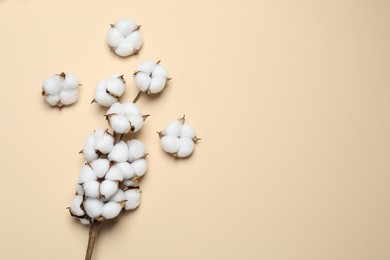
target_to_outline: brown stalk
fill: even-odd
[[[92,220],[90,224],[89,235],[88,246],[87,248],[85,260],[91,260],[92,258],[92,256],[96,239],[101,222],[101,221]]]

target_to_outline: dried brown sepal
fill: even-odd
[[[194,136],[192,140],[195,142],[193,143],[195,143],[201,140],[201,138],[195,136],[195,138]]]
[[[185,115],[182,116],[184,117],[177,119],[182,122],[183,125],[185,122]]]

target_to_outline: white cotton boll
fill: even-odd
[[[194,129],[189,125],[190,124],[184,123],[182,127],[182,128],[181,132],[180,137],[186,137],[191,138],[191,139],[195,137],[195,133]]]
[[[140,203],[140,190],[136,189],[130,189],[125,192],[126,200],[127,200],[125,204],[125,209],[128,210],[137,208]]]
[[[131,43],[135,50],[139,50],[142,47],[143,43],[143,38],[140,32],[139,31],[135,31],[132,33],[127,37]]]
[[[136,30],[138,26],[137,25],[133,20],[127,19],[121,19],[117,21],[114,26],[117,31],[123,36],[126,37]]]
[[[110,93],[111,94],[116,96],[119,97],[124,93],[125,89],[125,85],[122,79],[117,77],[115,78],[113,78],[109,79],[106,83],[106,87],[107,89]]]
[[[134,168],[134,170],[137,176],[140,177],[144,175],[146,171],[147,167],[147,161],[144,159],[139,159],[135,161],[132,164]]]
[[[90,180],[92,181],[88,181],[83,184],[83,188],[87,197],[94,198],[98,198],[100,195],[99,189],[100,183],[98,181]]]
[[[113,149],[114,145],[114,139],[111,135],[107,134],[105,134],[95,139],[95,148],[104,154],[107,154]]]
[[[143,119],[141,115],[135,114],[133,114],[128,116],[128,120],[129,120],[131,124],[134,128],[132,131],[132,132],[136,132],[140,130],[142,127],[143,123]]]
[[[145,153],[145,148],[144,144],[140,141],[136,139],[134,139],[127,142],[127,143],[129,150],[129,162],[133,162],[133,161],[141,158],[144,157]]]
[[[46,101],[49,105],[54,106],[58,105],[58,104],[60,100],[60,96],[58,95],[46,95],[45,98]]]
[[[107,173],[105,177],[106,180],[121,181],[123,180],[123,174],[120,168],[116,165],[115,165],[110,168],[110,169]]]
[[[97,178],[90,166],[84,164],[80,171],[79,178],[79,183],[81,183],[81,184],[86,182],[91,181],[97,180]]]
[[[44,81],[42,86],[45,93],[51,95],[55,95],[59,93],[62,87],[62,79],[60,76],[56,75],[55,75],[48,78]]]
[[[168,72],[164,67],[159,64],[157,64],[152,73],[152,75],[153,77],[158,76],[166,78],[168,77]]]
[[[117,189],[119,190],[112,196],[111,195],[110,201],[115,202],[120,202],[126,200],[125,194],[124,191],[120,190],[122,189]]]
[[[88,148],[84,148],[83,151],[84,156],[88,161],[92,161],[98,158],[98,154],[97,156],[96,152],[94,148],[86,147]]]
[[[69,73],[65,73],[65,78],[63,82],[63,89],[65,90],[70,89],[74,89],[78,87],[80,83],[78,79],[75,75]]]
[[[117,101],[117,98],[114,97],[106,92],[106,80],[101,80],[103,81],[98,82],[95,92],[95,101],[99,104],[103,106],[109,107]]]
[[[123,183],[125,185],[128,187],[137,187],[139,186],[139,182],[136,180],[124,180]]]
[[[81,216],[85,215],[85,212],[81,209],[81,205],[83,201],[83,196],[78,195],[76,196],[75,196],[72,202],[71,208],[70,208],[72,213],[77,216]]]
[[[182,129],[182,125],[183,125],[181,121],[177,120],[173,121],[167,125],[163,132],[165,135],[179,137],[181,133]]]
[[[125,109],[123,105],[121,103],[117,102],[113,104],[112,104],[110,108],[109,108],[107,112],[108,116],[109,114],[124,115],[125,113]]]
[[[136,51],[133,46],[131,41],[127,38],[125,38],[114,51],[116,54],[123,57],[128,56],[132,54]]]
[[[156,62],[155,62],[151,60],[148,60],[138,65],[137,70],[137,72],[143,72],[147,74],[147,75],[151,75],[156,66]]]
[[[150,76],[143,72],[139,72],[134,76],[135,83],[139,89],[141,91],[145,92],[149,87],[152,81],[152,78],[151,80]]]
[[[166,78],[161,76],[156,76],[152,77],[152,80],[150,85],[149,88],[150,93],[155,94],[161,92],[164,88],[166,84]]]
[[[96,130],[93,134],[94,135],[92,135],[95,141],[97,140],[104,135],[105,135],[105,130],[101,128],[101,129]]]
[[[119,31],[116,28],[112,28],[108,31],[107,35],[107,39],[108,45],[114,48],[116,48],[124,38]]]
[[[174,136],[170,136],[166,135],[168,136],[163,136],[160,140],[161,145],[164,151],[168,153],[177,153],[179,149],[179,138],[178,138]]]
[[[177,153],[177,156],[180,157],[186,157],[190,155],[193,152],[194,148],[194,141],[191,139],[193,138],[183,137],[179,139],[179,149]]]
[[[123,141],[121,141],[116,144],[115,145],[111,152],[109,153],[108,158],[111,161],[119,162],[123,162],[127,161],[129,156],[129,152],[127,144]]]
[[[128,179],[132,178],[136,176],[135,173],[134,168],[130,163],[126,162],[121,162],[123,163],[117,163],[115,166],[120,169],[124,179]]]
[[[90,224],[89,220],[85,219],[79,219],[80,223],[84,225],[89,225]]]
[[[124,103],[123,104],[123,108],[124,112],[126,115],[137,114],[141,114],[141,112],[138,106],[135,104],[131,102],[126,102]]]
[[[94,174],[98,177],[96,178],[103,178],[109,169],[110,167],[110,162],[106,159],[98,159],[91,162],[92,169],[94,170]]]
[[[79,94],[77,89],[71,89],[67,90],[61,90],[60,95],[59,93],[60,101],[63,105],[69,105],[74,103],[77,101]]]
[[[84,204],[84,206],[85,210],[88,216],[92,218],[95,218],[100,216],[102,212],[104,204],[100,199],[87,198]]]
[[[116,202],[111,202],[111,201],[104,204],[102,212],[102,216],[106,219],[110,219],[114,218],[119,215],[122,209],[121,205],[120,204]]]
[[[116,193],[118,189],[118,184],[116,181],[108,180],[104,180],[100,185],[100,192],[105,198],[109,198],[110,197]]]
[[[76,191],[77,195],[79,195],[83,196],[84,194],[84,190],[82,186],[83,185],[81,185],[78,183],[76,183]]]
[[[110,125],[115,132],[120,134],[124,134],[130,127],[130,123],[126,117],[119,115],[113,115],[115,116],[111,116],[109,120],[110,120]]]

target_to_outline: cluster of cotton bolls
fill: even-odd
[[[138,66],[136,72],[133,74],[135,82],[140,91],[149,94],[155,94],[160,92],[165,88],[167,81],[171,79],[168,77],[168,72],[163,66],[159,64],[161,61],[156,62],[149,60],[144,62]]]
[[[76,102],[78,98],[79,94],[78,88],[80,84],[78,78],[72,74],[62,72],[61,74],[57,74],[52,76],[48,78],[43,82],[42,89],[42,94],[45,98],[46,102],[52,106],[57,106],[59,109],[66,105],[70,105]]]
[[[145,148],[141,141],[133,139],[126,142],[122,140],[115,141],[114,138],[107,130],[99,129],[87,138],[82,152],[85,156],[86,162],[82,168],[76,186],[76,194],[71,205],[70,210],[71,214],[79,219],[83,224],[90,224],[92,220],[101,221],[105,219],[111,219],[116,217],[125,210],[135,209],[139,205],[140,201],[139,179],[145,174],[147,167]]]

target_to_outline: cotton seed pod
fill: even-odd
[[[92,168],[88,165],[83,165],[83,166],[80,171],[79,178],[79,183],[82,184],[86,182],[91,181],[97,180],[97,178]]]
[[[97,181],[95,181],[91,180],[93,181],[88,181],[83,184],[83,188],[86,196],[90,198],[98,198],[100,197],[100,193],[99,191],[100,183]]]
[[[106,219],[110,219],[114,218],[119,215],[122,209],[122,207],[119,202],[114,202],[110,201],[110,202],[105,203],[103,207],[102,213],[102,217]]]
[[[98,217],[101,216],[104,204],[100,199],[87,198],[84,203],[84,207],[87,214],[87,215],[93,219]]]
[[[84,194],[84,190],[82,186],[83,185],[81,185],[78,183],[76,183],[76,194],[79,195],[83,196]]]
[[[113,104],[118,101],[118,98],[122,96],[125,90],[126,86],[122,76],[114,75],[112,75],[109,79],[100,81],[97,85],[95,91],[95,96],[94,101],[103,106],[109,107]]]
[[[126,201],[125,205],[125,209],[128,210],[134,209],[138,207],[140,203],[140,190],[136,189],[131,189],[126,191],[125,190]]]
[[[107,40],[108,44],[116,54],[123,57],[131,55],[137,53],[142,46],[143,42],[143,38],[139,31],[139,27],[134,21],[127,19],[121,19],[112,26],[108,32],[107,36]]]
[[[90,224],[89,220],[85,219],[79,219],[80,223],[84,225],[90,225]]]
[[[110,201],[115,202],[121,202],[126,200],[125,194],[123,190],[119,189],[118,190],[114,195],[110,197]]]
[[[110,161],[119,162],[126,162],[128,159],[129,155],[129,151],[128,146],[124,141],[121,141],[116,144],[115,145],[111,152],[108,154],[108,158]]]
[[[74,103],[77,101],[79,94],[78,88],[80,84],[78,79],[73,74],[67,73],[62,72],[61,74],[54,75],[48,78],[43,82],[42,89],[42,94],[49,105],[56,106],[60,108],[65,105],[69,105]]]
[[[108,171],[110,167],[110,161],[106,159],[97,159],[91,162],[91,166],[97,178],[103,178],[106,174]]]
[[[102,154],[107,154],[113,149],[114,145],[114,138],[103,129],[96,130],[93,134],[88,137],[84,145],[82,152],[87,160],[91,162],[91,161],[96,160],[99,156],[98,152]]]
[[[122,181],[124,177],[123,178],[122,170],[117,165],[114,165],[110,168],[105,177],[106,180],[118,181]]]
[[[139,159],[135,161],[132,164],[134,168],[135,174],[139,177],[143,176],[145,174],[147,167],[147,163],[145,159]]]
[[[120,169],[124,179],[130,179],[136,176],[134,168],[130,163],[126,162],[121,162],[123,163],[117,163],[115,166],[119,169]]]
[[[128,147],[129,151],[129,156],[128,161],[131,162],[132,162],[145,156],[145,148],[144,144],[140,141],[136,139],[132,139],[127,142]]]
[[[122,103],[116,102],[108,109],[107,114],[107,118],[111,127],[116,133],[120,134],[124,134],[130,132],[135,132],[139,131],[143,124],[143,118],[139,109],[134,103],[128,102]]]
[[[124,180],[123,183],[125,185],[128,187],[139,187],[139,181],[135,179],[133,180]]]
[[[135,83],[141,92],[149,94],[154,94],[158,93],[162,91],[166,85],[167,81],[169,80],[168,75],[168,71],[162,66],[157,62],[149,60],[144,62],[137,67],[137,71],[134,73],[134,77]]]
[[[77,216],[84,216],[85,214],[85,212],[81,209],[81,205],[83,201],[83,196],[78,195],[76,196],[75,196],[72,202],[72,205],[70,209],[73,214]]]
[[[100,185],[100,192],[105,198],[109,198],[110,197],[116,193],[118,189],[118,182],[110,180],[104,180]]]

